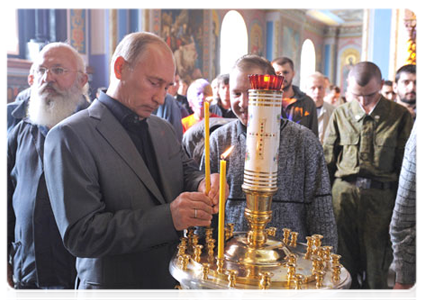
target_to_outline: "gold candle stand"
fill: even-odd
[[[197,245],[198,237],[191,229],[186,238],[182,238],[178,249],[170,263],[169,271],[183,289],[338,289],[349,288],[351,281],[349,273],[339,262],[341,256],[331,253],[332,247],[322,245],[323,236],[318,234],[306,237],[307,243],[297,241],[298,233],[288,228],[266,228],[272,217],[271,205],[273,196],[277,190],[277,178],[281,104],[282,94],[279,87],[275,89],[254,89],[249,91],[249,125],[247,129],[246,158],[242,189],[246,196],[246,206],[244,214],[249,224],[248,232],[233,232],[233,224],[226,224],[223,256],[216,256],[215,242],[211,234],[212,229],[208,228],[206,232],[206,243],[202,248]],[[261,85],[284,80],[266,75],[252,75],[256,77],[255,87]],[[276,230],[283,230],[283,239],[276,238]]]

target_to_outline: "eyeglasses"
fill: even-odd
[[[70,72],[81,72],[79,71],[70,70],[60,67],[56,67],[50,68],[40,67],[35,71],[39,74],[37,75],[43,76],[48,72],[50,72],[56,76],[63,76],[65,73]]]

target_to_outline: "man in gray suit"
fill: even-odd
[[[45,137],[50,128],[76,111],[87,107],[88,103],[83,96],[88,90],[88,77],[85,71],[84,61],[78,52],[69,45],[64,43],[51,43],[44,47],[34,62],[30,98],[20,103],[10,116],[13,117],[13,126],[8,129],[8,148],[7,153],[8,171],[8,280],[10,285],[17,289],[70,289],[74,288],[76,274],[75,265],[75,258],[65,248],[58,230],[49,201],[43,167],[43,156]]]
[[[77,287],[81,289],[98,288],[128,289],[133,288],[173,288],[176,283],[168,271],[171,257],[174,253],[182,231],[190,226],[208,226],[218,209],[218,174],[211,174],[211,191],[206,196],[204,175],[193,160],[188,158],[178,141],[173,128],[169,123],[151,114],[163,102],[168,88],[174,82],[175,66],[172,50],[158,37],[149,33],[132,33],[125,37],[117,47],[112,58],[110,83],[106,94],[101,93],[88,109],[62,122],[48,133],[45,148],[45,169],[47,185],[54,214],[65,245],[77,258]]]

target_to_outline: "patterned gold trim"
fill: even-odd
[[[249,103],[249,106],[256,106],[271,107],[281,107],[281,105],[269,104],[261,104]]]
[[[276,176],[277,178],[277,173],[279,172],[261,172],[250,170],[245,169],[244,172],[245,173],[260,176]],[[269,175],[270,174],[272,175]]]

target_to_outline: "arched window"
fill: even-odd
[[[221,32],[220,51],[220,74],[229,73],[236,60],[242,56],[248,53],[248,35],[246,25],[244,20],[240,13],[234,10],[230,10],[225,16],[222,22]]]
[[[305,88],[305,80],[307,76],[315,72],[316,71],[315,66],[316,68],[316,57],[315,48],[313,43],[310,39],[306,39],[308,40],[305,40],[302,47],[301,56],[300,78],[300,89],[304,90]]]

